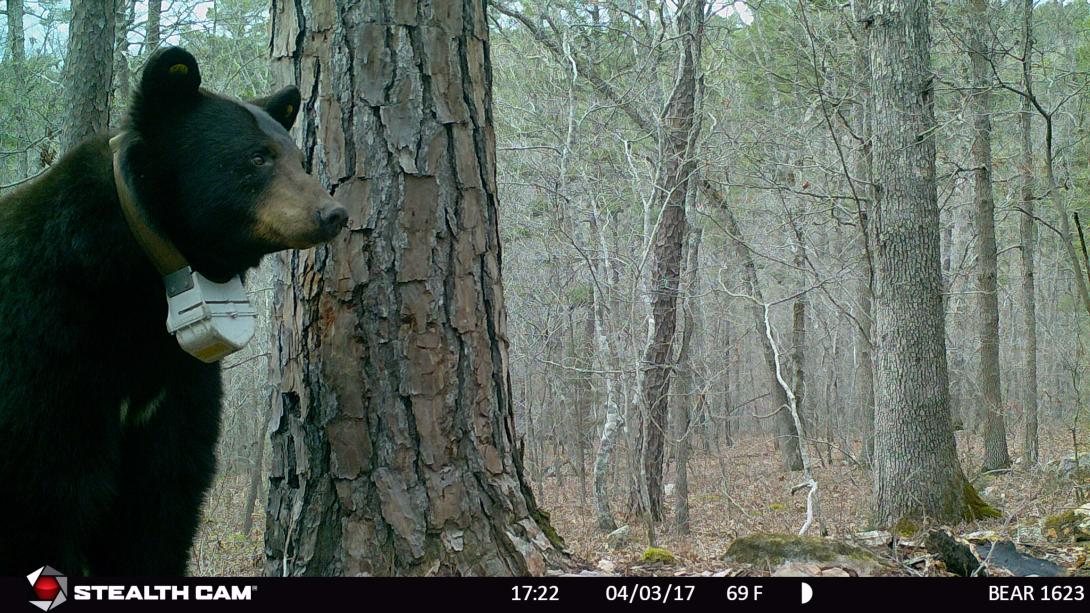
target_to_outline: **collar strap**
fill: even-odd
[[[185,258],[169,239],[152,228],[141,209],[137,205],[135,197],[121,172],[121,141],[124,134],[117,134],[109,142],[112,153],[112,166],[116,190],[124,216],[135,239],[160,274],[165,277],[188,267],[188,263]]]

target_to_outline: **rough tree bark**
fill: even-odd
[[[992,159],[991,90],[993,86],[990,44],[988,38],[991,34],[988,0],[972,0],[970,15],[969,52],[971,68],[972,88],[969,101],[972,112],[972,137],[971,152],[973,168],[973,183],[976,224],[978,236],[976,242],[980,356],[980,380],[984,413],[984,470],[1009,469],[1010,463],[1006,439],[1006,428],[1002,402],[999,360],[999,325],[997,271],[997,254],[994,215],[994,200],[992,182]]]
[[[696,141],[695,118],[696,89],[699,76],[699,50],[702,36],[703,0],[687,0],[678,17],[680,56],[675,84],[662,116],[656,185],[656,202],[662,209],[655,234],[650,282],[651,300],[651,332],[641,361],[642,379],[639,393],[647,416],[644,422],[645,453],[643,459],[651,516],[657,520],[663,516],[663,464],[677,316],[678,292],[683,245],[687,229],[686,202],[690,176],[696,167],[692,149]]]
[[[804,429],[811,431],[816,430],[816,423],[807,413],[805,407],[808,399],[805,371],[807,313],[809,309],[809,294],[805,292],[797,297],[792,306],[792,353],[791,358],[794,368],[792,385],[797,409],[799,413],[800,422],[804,423]],[[794,264],[798,270],[804,270],[806,259],[805,245],[801,229],[798,222],[793,213],[789,213],[795,241],[793,245],[794,253]],[[799,444],[807,444],[801,440]]]
[[[878,399],[875,418],[876,519],[888,526],[903,517],[925,515],[943,522],[962,519],[966,511],[965,481],[957,455],[949,411],[939,239],[939,215],[935,180],[934,97],[930,63],[929,2],[925,0],[878,0],[868,24],[872,43],[871,63],[874,80],[873,154],[878,204],[875,225],[875,257]]]
[[[64,70],[65,78],[63,113],[60,146],[62,152],[95,134],[107,132],[109,124],[110,96],[112,89],[112,74],[115,37],[115,8],[113,2],[101,0],[72,0],[68,44]]]
[[[265,572],[271,575],[541,575],[551,563],[564,564],[561,542],[527,486],[512,411],[507,332],[498,230],[490,62],[485,1],[419,3],[400,0],[296,3],[277,0],[273,3],[272,52],[276,79],[298,84],[305,95],[298,130],[307,164],[351,213],[348,231],[327,247],[284,255],[275,313],[276,355],[282,382],[273,410]]]
[[[160,43],[161,29],[160,23],[161,17],[162,0],[148,0],[148,12],[145,29],[145,38],[143,50],[144,55],[150,53],[157,49]]]
[[[1022,267],[1021,294],[1024,334],[1024,377],[1022,402],[1025,421],[1024,458],[1027,466],[1032,467],[1039,462],[1037,381],[1037,351],[1035,277],[1035,256],[1037,237],[1034,190],[1034,156],[1032,138],[1032,105],[1028,97],[1022,96],[1020,105],[1021,173],[1021,199],[1020,234]],[[1032,91],[1031,57],[1033,46],[1033,31],[1032,24],[1034,0],[1023,0],[1022,15],[1023,48],[1022,53],[1023,89],[1027,92]]]

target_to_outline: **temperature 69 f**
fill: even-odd
[[[727,587],[726,592],[727,601],[758,601],[763,594],[763,585],[732,585]]]

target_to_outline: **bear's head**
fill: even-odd
[[[289,86],[265,98],[244,102],[202,90],[200,68],[192,55],[179,47],[161,49],[148,58],[119,140],[120,173],[151,225],[176,246],[193,268],[212,280],[223,281],[258,264],[262,255],[290,248],[307,248],[332,239],[347,222],[347,213],[304,168],[302,154],[288,133],[299,111],[300,95],[298,89]]]

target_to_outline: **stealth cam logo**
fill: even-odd
[[[58,571],[50,566],[43,566],[26,576],[38,599],[29,602],[43,611],[50,611],[66,601],[68,597],[68,578]]]

